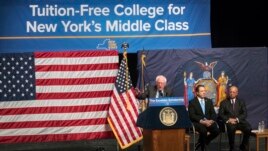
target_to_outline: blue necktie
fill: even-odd
[[[201,107],[204,114],[205,114],[205,103],[204,99],[201,99]]]

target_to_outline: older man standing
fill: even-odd
[[[139,91],[137,91],[137,98],[139,99],[154,98],[167,97],[172,96],[172,92],[171,89],[166,86],[167,85],[167,81],[166,77],[162,75],[158,75],[155,80],[156,84],[153,86],[150,85],[146,87],[144,92],[142,93]]]

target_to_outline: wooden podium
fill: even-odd
[[[184,151],[185,135],[185,129],[167,129],[165,130],[144,130],[143,133],[144,141],[143,143],[144,151]]]
[[[177,98],[162,98],[158,99],[150,100],[149,108],[148,108],[143,112],[139,115],[137,123],[138,126],[143,128],[143,145],[144,151],[184,151],[185,139],[185,129],[191,127],[191,122],[189,118],[188,113],[184,105],[184,101]],[[172,124],[168,123],[171,122]]]

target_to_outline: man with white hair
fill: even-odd
[[[150,86],[150,85],[146,87],[145,86],[145,90],[144,93],[141,93],[141,92],[137,90],[137,97],[138,99],[155,98],[167,97],[172,96],[172,92],[171,89],[170,89],[166,86],[167,82],[167,81],[166,77],[162,75],[158,75],[155,80],[156,84],[154,86]]]

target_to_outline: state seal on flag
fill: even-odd
[[[162,109],[159,114],[159,118],[162,124],[166,126],[172,126],[176,123],[178,119],[178,115],[176,111],[172,108],[170,107],[166,107]]]

